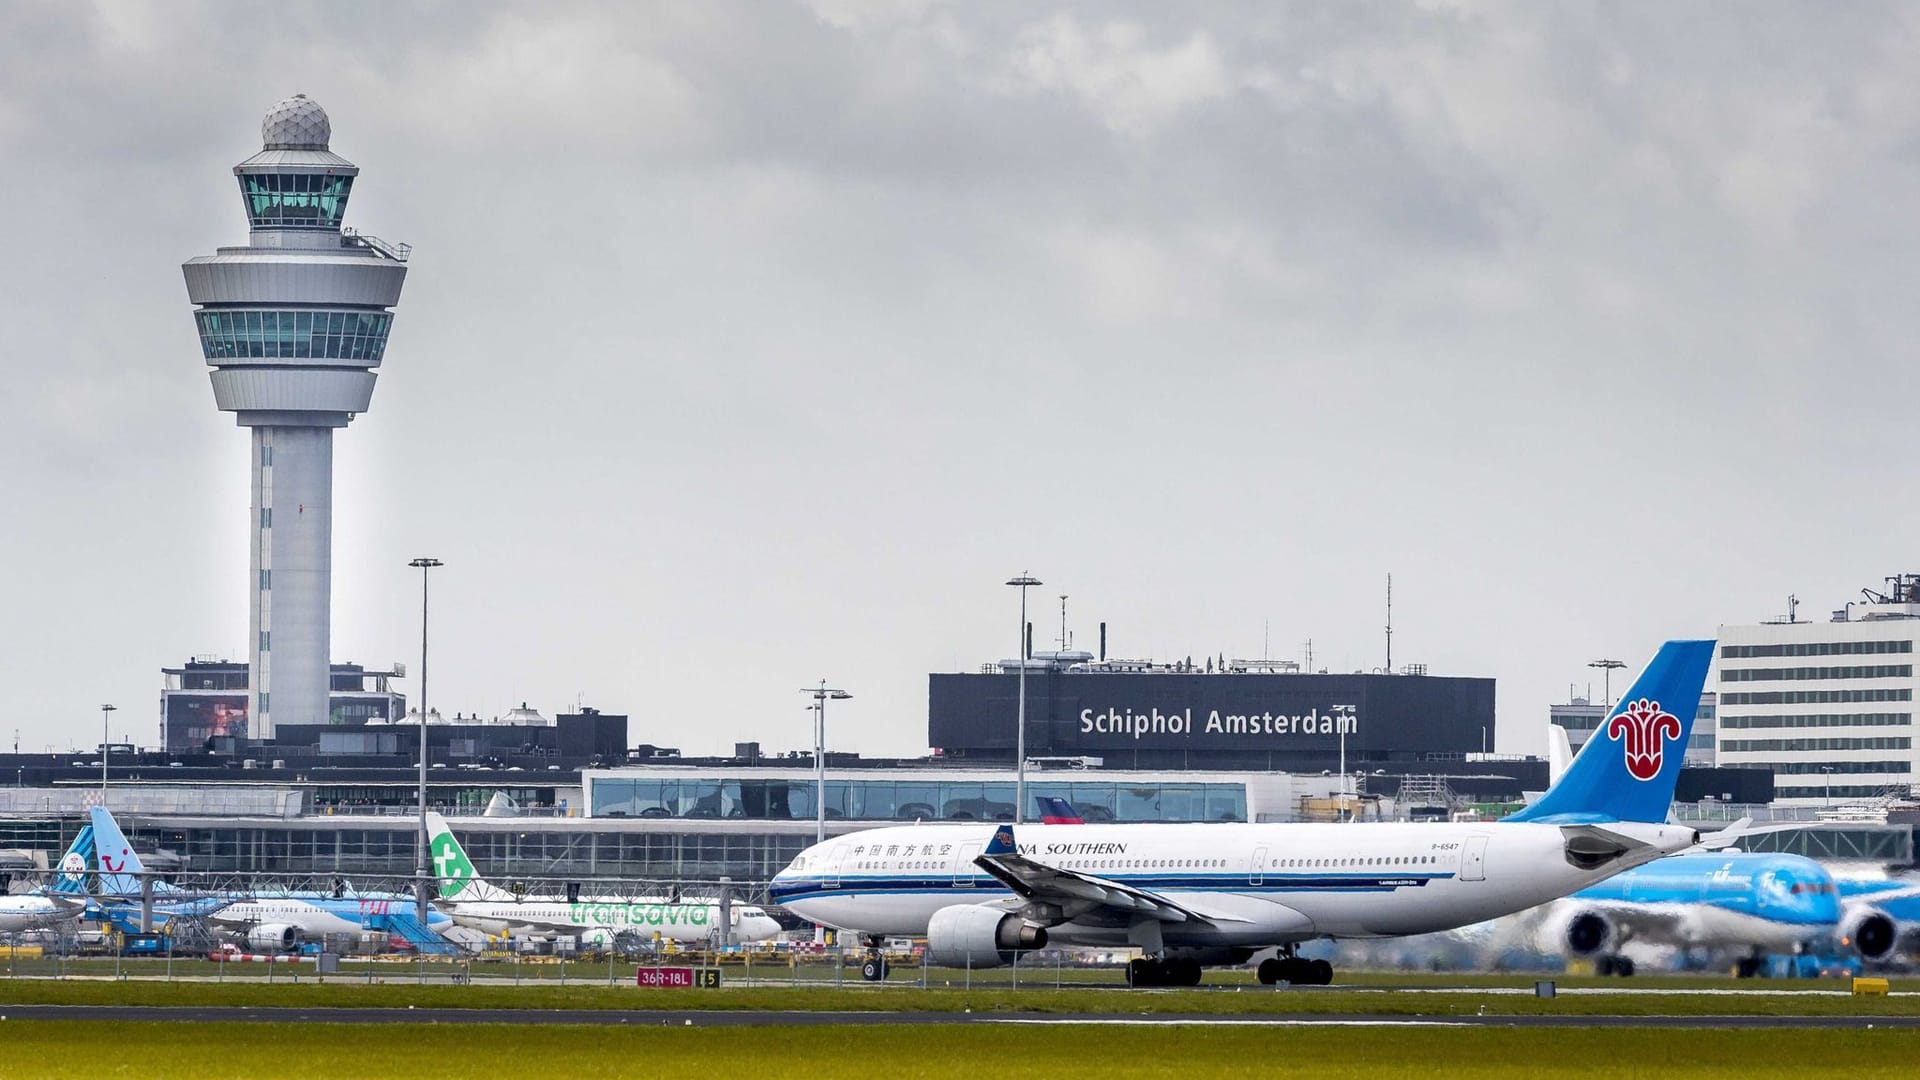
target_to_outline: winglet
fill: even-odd
[[[1012,855],[1018,852],[1012,825],[1008,824],[1000,824],[996,830],[984,853],[988,856]]]

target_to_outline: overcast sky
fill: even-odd
[[[1033,572],[1039,645],[1056,637],[1059,592],[1083,647],[1104,619],[1121,657],[1301,655],[1337,672],[1383,664],[1383,581],[1394,574],[1394,662],[1498,679],[1499,750],[1540,750],[1546,711],[1604,655],[1639,666],[1661,640],[1783,614],[1791,592],[1817,617],[1915,562],[1913,252],[1920,247],[1920,14],[1896,4],[890,4],[84,4],[0,3],[0,142],[9,257],[0,262],[5,380],[0,677],[23,750],[97,743],[100,702],[118,704],[116,734],[156,742],[161,666],[247,652],[247,435],[213,404],[178,264],[247,236],[230,167],[259,148],[259,116],[279,97],[304,91],[331,113],[334,150],[361,166],[348,223],[416,248],[372,407],[336,439],[334,659],[418,662],[418,554],[436,555],[432,703],[445,713],[593,707],[632,714],[631,739],[711,753],[752,738],[775,750],[811,743],[800,687],[823,677],[857,695],[830,712],[833,744],[874,754],[924,751],[927,673],[971,669],[1017,648],[1016,573]]]

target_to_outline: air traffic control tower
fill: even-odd
[[[406,272],[408,250],[342,226],[358,167],[329,151],[330,122],[325,110],[302,94],[275,103],[262,122],[263,149],[234,168],[250,226],[249,243],[191,259],[182,267],[218,409],[234,414],[251,436],[249,736],[273,738],[277,721],[298,725],[328,722],[333,433],[368,408]]]

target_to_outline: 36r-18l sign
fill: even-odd
[[[718,969],[699,969],[684,967],[662,967],[658,968],[640,968],[637,973],[637,985],[643,988],[717,988],[720,984]]]

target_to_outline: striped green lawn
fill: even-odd
[[[0,1026],[0,1071],[12,1080],[58,1077],[221,1080],[258,1077],[387,1078],[486,1078],[592,1080],[615,1077],[796,1077],[855,1080],[976,1080],[986,1074],[1054,1079],[1312,1077],[1316,1080],[1368,1080],[1404,1076],[1490,1080],[1555,1080],[1574,1077],[1684,1077],[1688,1080],[1758,1080],[1838,1075],[1853,1080],[1912,1077],[1920,1035],[1891,1031],[1556,1030],[1359,1027],[1337,1029],[1060,1027],[645,1028],[279,1024],[131,1024],[5,1021]]]

